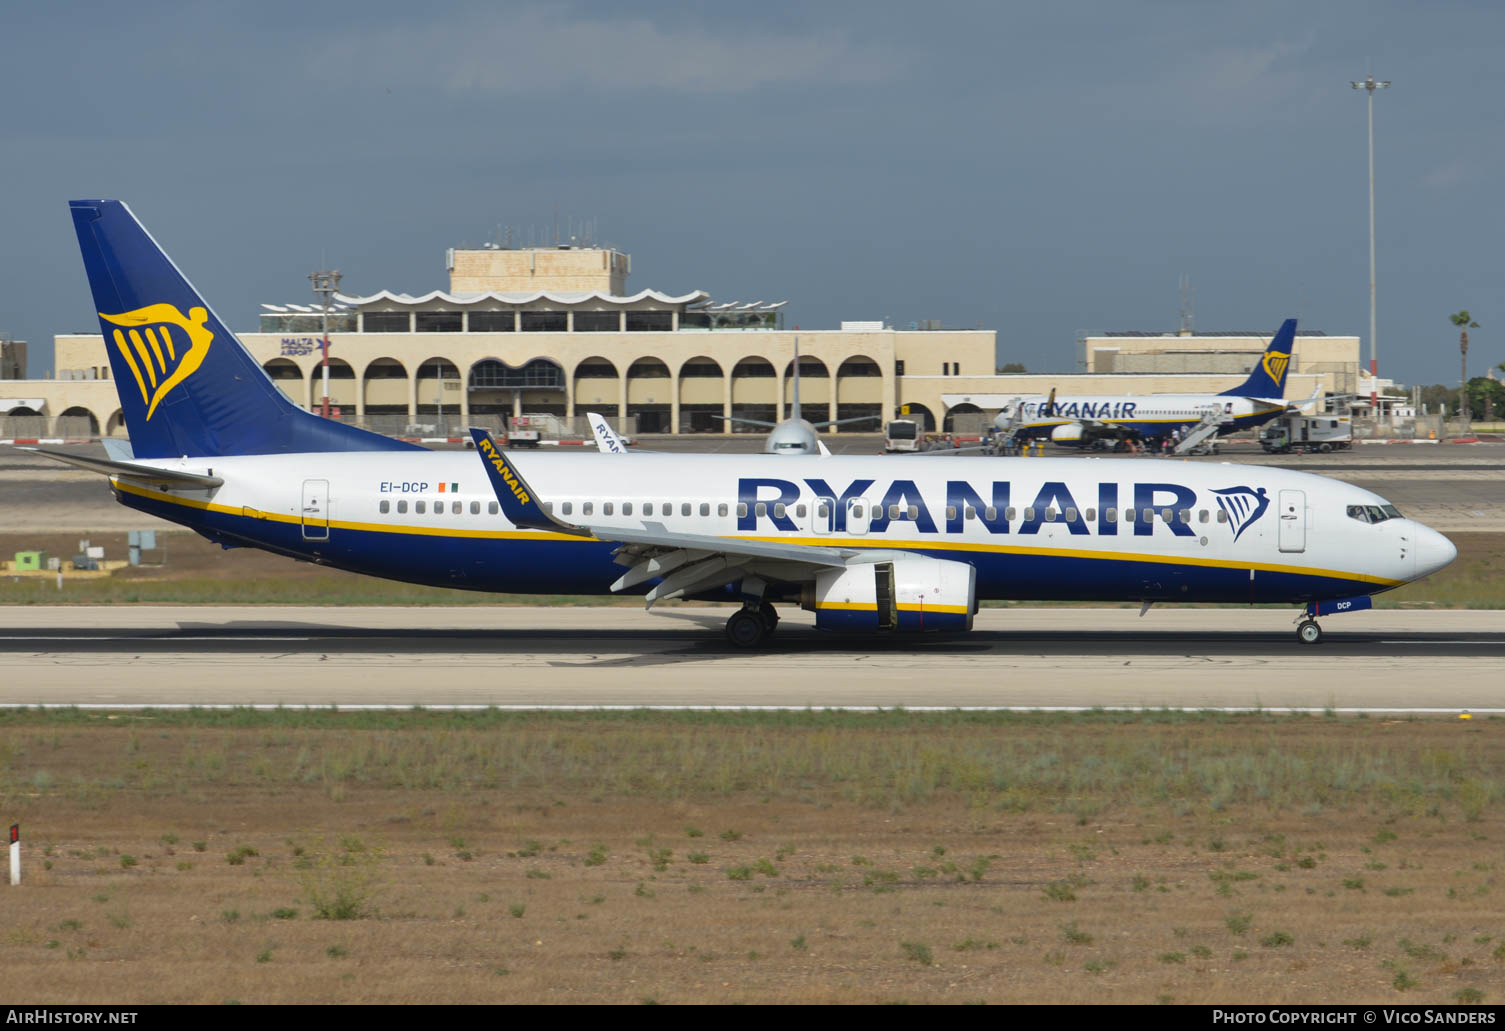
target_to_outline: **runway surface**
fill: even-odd
[[[1137,609],[1036,608],[986,609],[972,633],[950,637],[846,638],[816,632],[808,614],[788,609],[772,646],[754,654],[731,649],[719,631],[730,609],[674,607],[650,614],[634,608],[265,608],[136,607],[18,607],[0,610],[0,704],[175,705],[204,704],[358,705],[924,707],[1206,707],[1505,712],[1497,675],[1505,656],[1505,613],[1489,611],[1367,612],[1324,619],[1325,641],[1316,647],[1297,644],[1290,611],[1156,608],[1140,619]]]

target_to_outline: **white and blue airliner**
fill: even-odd
[[[813,610],[817,628],[871,634],[967,630],[982,599],[1283,603],[1302,607],[1298,637],[1311,644],[1322,636],[1315,617],[1370,607],[1372,596],[1442,569],[1457,555],[1453,543],[1365,489],[1317,476],[1279,469],[1160,461],[929,457],[530,453],[521,464],[478,430],[475,451],[434,452],[321,418],[291,404],[124,205],[112,200],[72,201],[71,210],[131,440],[110,443],[108,460],[45,453],[107,475],[120,503],[185,526],[228,547],[247,546],[388,579],[488,592],[637,594],[649,602],[677,598],[739,602],[725,629],[738,647],[762,645],[777,626],[776,603]]]

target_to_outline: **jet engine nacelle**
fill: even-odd
[[[1079,422],[1055,426],[1051,432],[1051,441],[1057,444],[1077,444],[1082,442],[1084,430],[1083,425]]]
[[[801,607],[815,612],[817,629],[884,633],[971,630],[976,606],[976,572],[971,564],[919,556],[900,556],[888,561],[866,562],[818,573],[814,586],[804,588]]]

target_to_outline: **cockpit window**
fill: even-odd
[[[1388,505],[1353,505],[1347,506],[1347,513],[1349,517],[1365,523],[1379,523],[1390,519],[1403,518],[1396,506]]]

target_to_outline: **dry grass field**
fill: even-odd
[[[0,818],[23,825],[25,884],[6,891],[0,951],[7,997],[16,1002],[560,1002],[564,1003],[817,1002],[1498,1002],[1505,994],[1505,722],[1172,714],[529,714],[137,713],[126,717],[65,712],[0,714]]]

